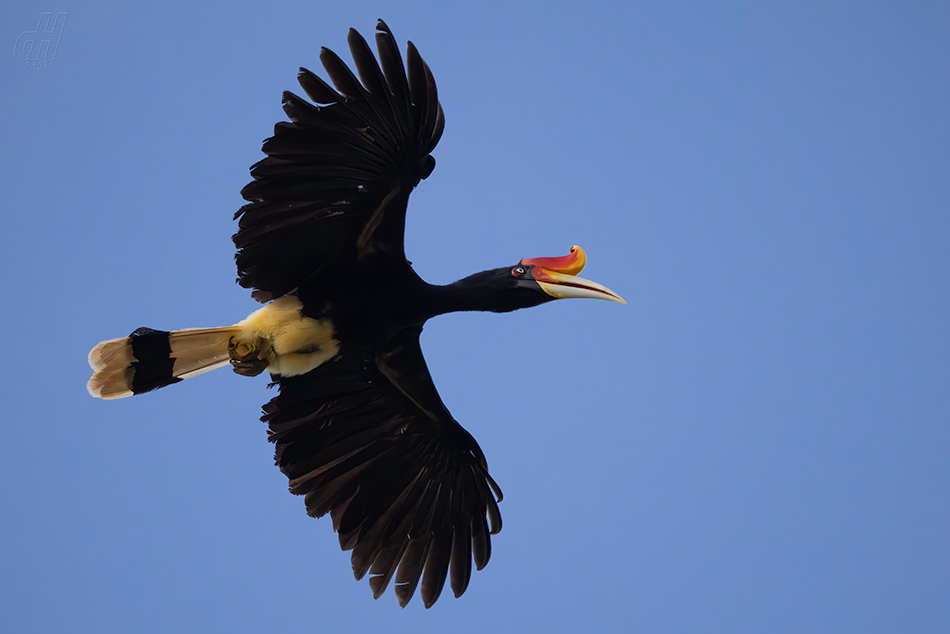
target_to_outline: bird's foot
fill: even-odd
[[[256,376],[262,373],[269,365],[270,344],[259,338],[253,342],[239,341],[233,336],[229,339],[228,350],[233,371],[238,374],[245,376]]]

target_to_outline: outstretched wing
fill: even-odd
[[[490,558],[490,535],[501,530],[501,519],[496,500],[501,501],[501,492],[489,475],[484,455],[472,436],[453,420],[439,398],[426,367],[419,344],[420,327],[399,334],[385,351],[374,354],[344,353],[339,357],[300,377],[281,378],[279,395],[265,406],[263,420],[269,424],[278,466],[289,477],[291,493],[304,495],[308,514],[318,517],[330,513],[343,550],[352,550],[352,566],[357,580],[369,572],[373,596],[379,598],[395,575],[395,590],[401,607],[407,604],[421,580],[421,596],[427,608],[438,599],[448,574],[455,596],[461,596],[469,583],[473,558],[477,570],[485,566]]]
[[[338,56],[324,47],[319,57],[336,90],[308,70],[300,68],[299,83],[316,106],[287,91],[283,96],[283,107],[291,122],[277,123],[273,137],[266,140],[262,148],[267,157],[250,168],[254,180],[242,190],[242,196],[250,202],[236,213],[240,230],[233,236],[240,285],[260,291],[256,296],[266,300],[286,293],[316,277],[343,258],[358,259],[372,253],[383,253],[404,262],[403,237],[406,205],[412,188],[432,171],[436,162],[430,155],[442,134],[444,119],[432,73],[410,41],[407,51],[408,74],[389,28],[380,19],[375,36],[381,64],[377,63],[365,40],[352,28],[347,39],[359,76],[359,80]]]

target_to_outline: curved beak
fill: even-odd
[[[602,299],[627,304],[620,296],[606,287],[595,282],[575,276],[555,272],[543,269],[535,269],[533,275],[534,279],[547,294],[558,299],[571,298],[585,298]]]
[[[586,254],[583,249],[576,245],[571,248],[570,255],[552,258],[531,258],[522,260],[522,264],[533,267],[531,276],[547,294],[557,299],[572,298],[585,298],[602,299],[626,304],[627,302],[614,292],[602,285],[575,275],[583,269],[586,264]]]

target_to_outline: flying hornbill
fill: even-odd
[[[267,157],[250,168],[253,179],[240,193],[249,202],[235,214],[238,282],[266,305],[232,327],[167,331],[139,328],[127,337],[101,342],[88,355],[94,373],[87,386],[93,396],[111,400],[144,393],[228,364],[240,375],[254,376],[268,370],[280,391],[263,409],[280,470],[289,477],[290,492],[305,496],[306,511],[315,518],[329,513],[343,549],[352,549],[352,565],[357,580],[367,574],[375,598],[382,594],[394,575],[398,602],[405,607],[421,580],[421,595],[427,608],[438,599],[448,574],[456,597],[466,591],[473,563],[480,570],[490,558],[490,535],[501,530],[501,491],[488,472],[486,458],[473,437],[454,420],[437,393],[421,352],[419,337],[424,323],[434,316],[455,311],[507,312],[562,298],[585,297],[625,302],[606,287],[576,276],[586,263],[585,251],[576,246],[564,257],[524,259],[514,265],[481,272],[444,286],[429,285],[414,272],[404,253],[405,214],[410,191],[435,168],[432,152],[443,133],[444,119],[431,71],[410,41],[405,67],[390,29],[380,20],[376,35],[379,64],[364,39],[352,28],[347,39],[360,79],[332,51],[322,48],[320,58],[335,89],[307,69],[300,69],[298,80],[314,105],[289,92],[283,93],[283,107],[291,122],[280,122],[262,148]]]

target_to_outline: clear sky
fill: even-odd
[[[0,450],[0,628],[7,632],[789,632],[948,632],[950,623],[950,5],[944,2],[473,2],[125,3],[13,0],[0,7],[0,178],[2,182],[2,440]],[[369,34],[382,16],[403,46],[411,38],[435,73],[447,121],[434,172],[411,199],[407,251],[421,275],[437,284],[581,244],[590,256],[584,275],[617,290],[630,304],[570,300],[512,314],[457,314],[430,321],[422,341],[436,384],[455,417],[477,437],[506,496],[491,562],[458,601],[447,591],[429,612],[417,597],[401,611],[391,591],[375,602],[365,581],[355,582],[328,520],[310,520],[274,465],[258,408],[271,397],[265,376],[247,380],[225,369],[146,396],[108,403],[88,397],[86,352],[97,342],[137,329],[233,324],[256,306],[234,282],[231,218],[263,140],[282,118],[280,91],[295,89],[298,65],[318,71],[321,44],[347,58],[347,28]],[[51,68],[19,60],[43,11],[68,13]]]

